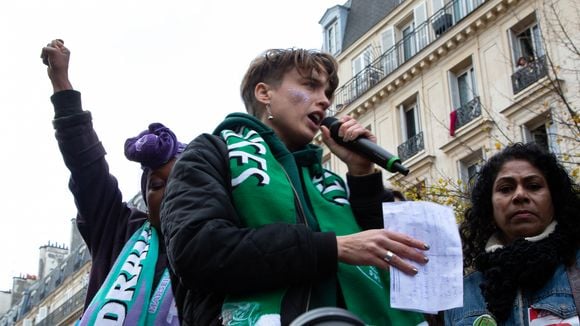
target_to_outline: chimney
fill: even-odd
[[[21,299],[23,294],[27,288],[37,280],[37,277],[34,275],[25,274],[27,275],[22,275],[18,277],[13,277],[12,293],[11,302],[11,306],[16,305]]]
[[[76,218],[72,218],[71,221],[71,228],[70,251],[71,253],[76,251],[81,245],[83,245],[84,241],[78,229],[76,222]]]
[[[68,249],[65,245],[61,245],[57,243],[52,244],[49,240],[48,244],[40,247],[38,278],[43,279],[47,275],[55,268],[60,265],[68,254]]]

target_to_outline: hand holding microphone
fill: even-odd
[[[392,173],[398,172],[404,175],[409,174],[409,169],[402,165],[400,158],[390,153],[368,139],[363,137],[359,137],[351,141],[345,141],[337,134],[342,123],[337,119],[333,117],[327,117],[322,120],[321,124],[329,129],[332,139],[339,144],[362,156],[366,157],[369,160]]]

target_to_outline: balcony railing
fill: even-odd
[[[481,116],[481,106],[479,97],[476,97],[470,101],[466,103],[456,110],[457,114],[457,120],[454,128],[460,128],[477,117]]]
[[[413,156],[424,149],[424,145],[423,132],[420,132],[415,135],[397,147],[398,155],[402,162]]]
[[[513,91],[514,95],[518,93],[530,85],[534,83],[543,77],[547,75],[547,71],[546,60],[545,56],[542,56],[529,63],[524,67],[521,68],[517,71],[511,76],[512,82]]]
[[[82,310],[84,303],[87,287],[81,290],[75,294],[68,300],[54,310],[45,318],[39,322],[34,325],[41,326],[47,326],[58,325],[74,312]]]
[[[341,111],[344,107],[357,99],[364,93],[396,70],[401,65],[412,58],[424,48],[433,42],[468,15],[479,7],[485,0],[454,0],[449,2],[442,8],[420,25],[415,27],[414,31],[397,42],[395,45],[388,49],[355,76],[336,90],[333,106],[329,109],[329,115],[333,115]]]

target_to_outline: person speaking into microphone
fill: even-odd
[[[382,173],[371,160],[332,139],[329,128],[321,125],[338,84],[337,64],[332,55],[305,49],[271,49],[256,58],[249,66],[240,87],[247,113],[231,113],[209,134],[201,134],[191,142],[175,165],[167,184],[160,217],[169,260],[174,272],[176,300],[183,325],[286,325],[305,312],[324,307],[345,308],[370,325],[416,325],[424,321],[422,314],[390,308],[388,271],[391,266],[411,275],[417,274],[416,266],[427,263],[426,250],[430,247],[420,240],[382,228],[382,200],[384,196]],[[331,151],[348,166],[347,180],[324,168],[321,163],[322,149],[310,143],[319,131]],[[336,133],[346,142],[362,137],[376,142],[375,136],[351,118],[343,117]]]

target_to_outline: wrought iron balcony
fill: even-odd
[[[513,91],[514,95],[518,93],[524,89],[537,81],[543,77],[547,75],[546,59],[544,55],[527,64],[526,66],[521,68],[517,71],[511,76],[512,82]]]
[[[335,104],[331,110],[340,111],[340,108],[349,104],[375,85],[385,77],[383,70],[369,66],[343,85],[340,89],[336,91],[334,101]]]
[[[41,326],[46,326],[57,325],[64,321],[64,319],[72,314],[77,311],[81,311],[84,305],[84,302],[86,295],[87,288],[86,287],[76,293],[68,300],[54,310],[50,313],[44,319],[34,325]]]
[[[413,156],[424,149],[424,145],[423,132],[420,132],[415,135],[397,147],[398,155],[402,162]]]
[[[454,128],[460,128],[477,117],[481,116],[481,106],[479,97],[476,97],[470,101],[466,103],[456,110],[457,114],[457,120]]]
[[[442,8],[420,25],[415,28],[413,32],[397,42],[394,46],[386,50],[377,58],[355,76],[336,90],[333,104],[327,114],[334,115],[339,112],[346,106],[356,100],[364,93],[396,70],[401,65],[412,58],[424,48],[436,40],[482,4],[485,0],[454,0],[449,2]]]

